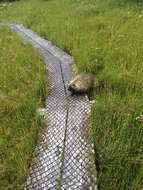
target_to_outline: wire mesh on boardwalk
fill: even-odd
[[[15,24],[9,24],[9,26],[21,36],[24,40],[32,43],[41,53],[45,62],[47,71],[48,73],[50,90],[46,102],[46,115],[45,113],[46,126],[42,132],[40,141],[36,148],[36,153],[35,160],[30,170],[29,176],[26,183],[25,190],[93,190],[97,190],[96,181],[96,173],[93,156],[94,156],[90,134],[89,115],[91,108],[89,101],[85,95],[73,95],[67,91],[67,86],[72,76],[72,65],[73,61],[71,57],[67,54],[51,44],[51,43],[43,39],[30,30],[26,29],[23,25]]]

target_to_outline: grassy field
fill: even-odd
[[[32,46],[28,44],[24,44],[20,38],[16,34],[12,34],[9,28],[0,25],[0,92],[0,190],[10,190],[8,189],[16,190],[23,189],[24,182],[26,178],[36,145],[39,132],[42,127],[42,121],[40,117],[36,113],[36,109],[44,106],[45,102],[46,90],[45,80],[46,76],[45,67],[40,56],[36,50]]]
[[[99,82],[95,87],[91,95],[95,100],[91,115],[91,120],[93,128],[93,135],[96,153],[95,158],[97,164],[98,174],[98,183],[99,189],[110,190],[139,190],[143,189],[143,103],[143,15],[143,3],[138,1],[128,0],[46,0],[22,0],[13,2],[13,3],[0,11],[0,22],[21,23],[36,32],[73,56],[74,60],[74,69],[79,72],[87,72],[96,74]],[[9,183],[12,183],[12,178]]]

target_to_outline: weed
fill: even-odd
[[[45,68],[40,56],[36,50],[29,44],[24,44],[21,39],[17,35],[12,33],[7,27],[0,25],[0,36],[2,37],[0,41],[0,185],[1,189],[22,189],[23,185],[28,173],[30,164],[33,156],[34,150],[36,145],[39,132],[42,126],[42,121],[40,116],[36,115],[36,109],[46,103],[45,102],[46,85],[45,83],[46,79]]]

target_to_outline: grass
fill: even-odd
[[[27,27],[31,29],[58,46],[73,56],[74,60],[74,70],[80,72],[87,72],[96,74],[98,78],[98,83],[95,87],[91,95],[95,100],[91,115],[91,120],[93,128],[93,135],[96,152],[95,158],[98,165],[98,183],[99,189],[114,190],[139,190],[143,189],[143,135],[143,76],[143,41],[142,37],[143,23],[143,4],[141,1],[125,0],[73,0],[22,0],[17,2],[12,3],[12,5],[0,12],[0,22],[22,23]]]
[[[24,44],[21,39],[17,35],[12,33],[9,28],[4,26],[0,25],[0,37],[1,35],[0,44],[0,189],[3,190],[16,189],[14,190],[23,189],[24,185],[29,169],[30,164],[33,157],[34,152],[39,132],[42,127],[42,121],[40,117],[36,113],[36,109],[44,106],[45,102],[44,101],[46,94],[45,77],[46,79],[45,67],[38,52],[29,44]]]

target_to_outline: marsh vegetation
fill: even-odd
[[[33,30],[74,57],[74,69],[79,73],[86,72],[98,75],[98,84],[94,89],[91,95],[95,100],[91,115],[91,121],[93,129],[93,134],[96,152],[95,158],[98,164],[98,178],[97,182],[100,189],[111,190],[141,190],[143,187],[143,95],[143,13],[143,5],[142,1],[124,0],[47,0],[22,0],[14,3],[6,9],[0,10],[0,22],[21,23]],[[1,175],[0,184],[1,189],[20,189],[25,179],[27,172],[23,175],[23,171],[26,171],[28,167],[27,161],[23,158],[25,155],[23,150],[19,149],[19,157],[15,156],[14,150],[11,154],[7,153],[8,149],[7,146],[13,146],[15,151],[19,142],[24,143],[29,150],[29,143],[35,146],[35,139],[30,142],[22,139],[25,133],[25,124],[19,129],[7,119],[5,119],[1,124],[2,137],[0,147],[2,162],[0,166]],[[25,86],[32,85],[26,81],[27,75],[33,75],[32,68],[34,64],[26,64],[37,58],[38,54],[33,50],[31,46],[24,46],[14,35],[14,41],[6,28],[9,35],[6,35],[2,28],[0,28],[0,34],[1,38],[0,45],[0,59],[1,63],[0,67],[7,69],[16,64],[21,64],[21,68],[24,75]],[[20,93],[14,88],[12,92],[8,92],[8,86],[4,87],[6,85],[12,87],[13,75],[17,81],[18,77],[17,70],[10,72],[4,71],[0,69],[0,79],[2,73],[7,72],[0,81],[1,89],[1,96],[6,101],[5,105],[10,107],[5,108],[1,106],[0,117],[7,118],[7,114],[13,119],[22,112],[24,104],[23,95],[24,88],[22,83]],[[18,92],[20,97],[19,103],[16,107],[17,112],[7,113],[15,103],[15,99],[9,94],[13,93],[17,97]],[[36,104],[33,100],[29,110],[33,110],[30,115],[34,116]],[[12,137],[15,132],[10,130],[18,130],[19,138],[18,142]],[[22,49],[22,56],[19,47],[17,51],[13,49],[18,45],[29,50]],[[26,123],[32,120],[29,117],[20,121]],[[15,157],[14,162],[7,159]],[[2,84],[5,80],[11,84]],[[41,60],[38,56],[39,64],[41,64]],[[31,136],[28,131],[27,136]],[[9,66],[4,68],[5,64]],[[0,103],[3,105],[3,99]],[[5,45],[1,42],[5,41]],[[31,132],[35,133],[35,129]],[[4,54],[5,50],[8,53]],[[9,77],[8,73],[12,74]],[[29,155],[26,159],[29,160]],[[16,166],[15,162],[19,163]]]

